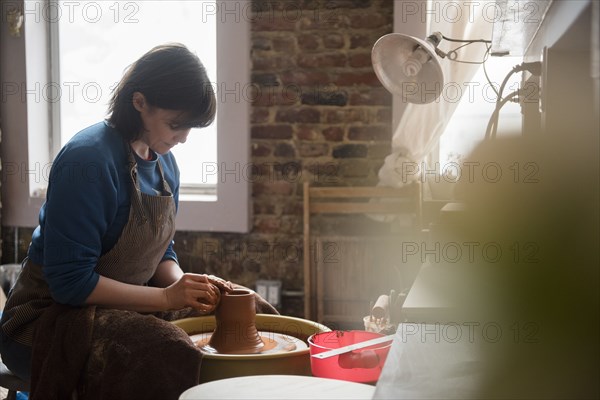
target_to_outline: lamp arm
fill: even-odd
[[[451,42],[466,43],[479,43],[477,42],[484,43],[492,43],[492,41],[491,40],[481,39],[455,39],[447,37],[443,35],[442,34],[442,38],[447,41]]]
[[[437,55],[441,58],[447,58],[452,61],[465,63],[472,64],[481,64],[478,62],[471,62],[461,61],[457,60],[457,50],[461,49],[461,48],[474,43],[484,43],[488,44],[493,42],[491,40],[481,39],[456,39],[450,38],[445,36],[439,32],[435,32],[427,38],[428,41],[433,42],[433,38],[438,41],[435,42],[435,51]],[[459,43],[463,43],[462,45],[447,52],[441,50],[436,46],[442,41],[440,40],[445,40],[451,42]]]
[[[441,58],[443,59],[447,57],[447,53],[443,51],[437,47],[435,49],[436,54]]]

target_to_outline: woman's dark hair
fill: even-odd
[[[109,107],[109,115],[108,122],[120,132],[126,140],[132,141],[140,138],[143,128],[143,124],[139,112],[133,107],[133,92],[139,92],[143,94],[147,102],[151,106],[169,110],[182,110],[182,120],[179,125],[185,127],[206,127],[213,122],[216,112],[216,98],[205,69],[198,57],[181,44],[174,43],[157,46],[150,50],[128,68],[118,85],[113,92]]]

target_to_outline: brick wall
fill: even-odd
[[[302,257],[302,183],[307,180],[316,185],[374,185],[377,181],[377,172],[391,148],[391,97],[378,81],[371,66],[371,48],[379,37],[392,31],[393,1],[254,1],[251,42],[252,78],[254,88],[251,121],[252,162],[255,167],[252,186],[254,220],[252,232],[247,235],[177,233],[177,252],[184,266],[199,271],[207,271],[252,286],[256,279],[282,279],[284,291],[301,291],[303,287]],[[302,316],[302,298],[284,297],[282,313]]]
[[[377,171],[390,151],[391,133],[391,97],[378,81],[371,67],[370,54],[372,46],[379,37],[392,31],[393,0],[304,1],[298,0],[253,1],[252,26],[252,78],[254,89],[252,96],[251,135],[253,173],[252,180],[254,223],[250,234],[178,232],[175,238],[177,251],[183,270],[214,274],[253,287],[256,279],[275,279],[283,281],[283,291],[301,291],[303,287],[302,260],[302,182],[307,180],[316,185],[374,185],[377,181]],[[288,315],[302,316],[302,297],[284,296],[281,312]],[[6,248],[14,242],[14,229],[3,229]],[[29,241],[32,232],[20,228],[21,244]],[[14,249],[6,249],[5,255],[14,254]],[[18,251],[24,256],[25,246]]]

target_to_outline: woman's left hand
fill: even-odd
[[[225,292],[230,293],[234,290],[233,284],[229,281],[225,281],[225,280],[219,277],[212,275],[208,275],[209,282],[210,282],[218,288],[221,292]]]
[[[207,275],[190,273],[184,273],[176,282],[164,289],[167,303],[169,310],[178,310],[187,307],[191,307],[197,310],[203,314],[209,314],[215,310],[220,300],[220,290]]]

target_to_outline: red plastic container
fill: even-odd
[[[308,338],[311,357],[311,369],[313,376],[365,383],[372,383],[378,380],[392,343],[391,341],[323,359],[315,358],[311,355],[384,336],[377,333],[365,331],[333,331],[314,334]]]

